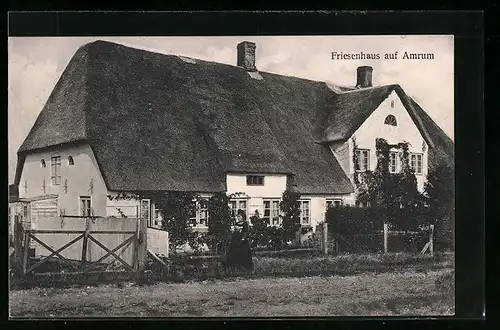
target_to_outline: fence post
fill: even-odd
[[[18,261],[18,265],[22,265],[22,251],[23,235],[24,235],[23,231],[22,224],[18,215],[15,215],[14,219],[15,223],[14,240],[14,249],[15,247],[14,256],[17,263]]]
[[[429,245],[430,253],[432,257],[434,256],[433,243],[433,237],[434,229],[434,225],[431,224],[430,227],[429,241]]]
[[[30,232],[26,231],[24,233],[24,248],[23,252],[24,256],[23,261],[23,274],[27,274],[26,273],[28,262],[29,244],[29,233]]]
[[[88,239],[89,232],[90,226],[90,217],[86,217],[85,231],[84,234],[82,248],[81,264],[82,270],[85,266],[87,261]]]
[[[386,223],[383,224],[384,238],[384,253],[388,253],[388,224]]]
[[[322,232],[323,236],[323,250],[324,254],[328,254],[328,226],[326,221],[324,222],[323,223],[323,228]]]
[[[140,218],[138,220],[139,231],[137,255],[138,260],[137,265],[138,266],[137,270],[139,271],[143,270],[146,266],[147,258],[147,221],[144,221],[144,219]]]

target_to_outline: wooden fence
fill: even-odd
[[[146,223],[140,219],[68,216],[50,217],[38,220],[35,228],[25,228],[20,224],[16,224],[15,258],[22,267],[22,273],[26,275],[33,272],[42,265],[56,258],[68,268],[64,273],[79,272],[90,272],[103,265],[107,265],[106,270],[117,263],[128,271],[137,272],[143,270],[146,264],[147,252],[147,244]],[[30,245],[35,247],[35,258],[29,257]]]
[[[347,235],[343,235],[332,232],[328,235],[328,248],[333,254],[350,253],[373,253],[382,252],[386,253],[393,252],[409,252],[425,254],[425,253],[434,254],[434,226],[431,225],[427,228],[417,231],[411,231],[391,230],[386,222],[380,231]]]

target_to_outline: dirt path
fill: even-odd
[[[212,281],[178,284],[169,284],[163,283],[146,286],[129,285],[120,288],[115,285],[80,288],[56,289],[37,289],[10,291],[10,311],[12,317],[117,317],[121,316],[134,317],[185,317],[202,316],[206,317],[237,316],[294,316],[407,315],[449,315],[454,313],[453,297],[443,297],[435,291],[434,280],[446,270],[426,273],[418,272],[371,274],[341,277],[239,279],[232,281]]]

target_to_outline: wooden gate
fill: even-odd
[[[147,237],[146,230],[146,221],[141,221],[141,219],[122,219],[125,221],[136,221],[136,230],[90,230],[90,224],[105,218],[101,217],[93,217],[71,216],[64,215],[59,218],[77,218],[85,220],[85,230],[63,230],[23,229],[23,237],[22,270],[24,275],[32,273],[38,268],[52,258],[55,257],[61,262],[68,266],[68,270],[64,273],[86,273],[94,270],[101,265],[105,259],[112,257],[113,262],[118,261],[127,271],[138,272],[144,269],[147,257],[146,244]],[[56,235],[61,235],[76,234],[78,236],[62,246],[55,248],[51,247],[48,243],[39,237],[42,234],[49,234],[52,238]],[[31,240],[39,244],[38,245],[49,251],[49,255],[31,265],[28,254]],[[114,247],[108,247],[95,235],[126,235],[129,236]],[[82,241],[81,255],[80,260],[70,259],[62,255],[63,251],[81,241]],[[105,254],[95,261],[87,260],[89,243],[92,242],[106,252]],[[131,263],[124,261],[117,251],[121,249],[123,251],[131,245],[133,245],[133,257]]]

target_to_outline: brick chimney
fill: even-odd
[[[257,71],[255,64],[255,54],[256,44],[252,42],[247,41],[243,41],[237,45],[237,66],[243,67],[248,71]]]
[[[357,68],[357,80],[356,87],[361,88],[372,87],[372,76],[373,68],[369,66],[361,66]]]

